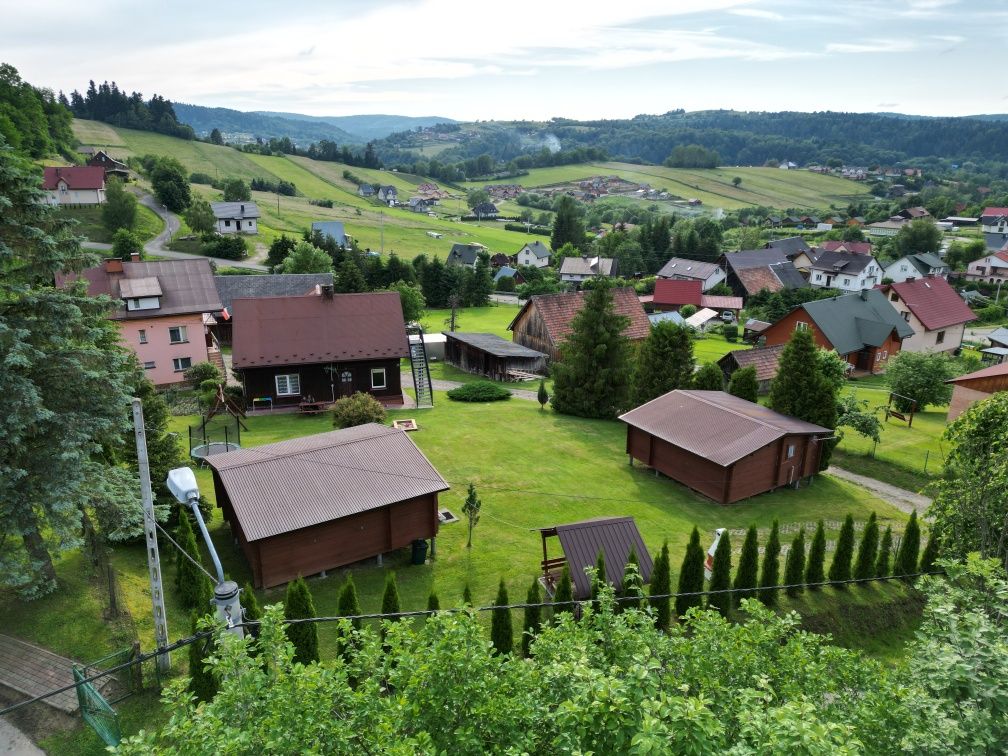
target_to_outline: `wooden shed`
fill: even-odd
[[[591,596],[591,585],[585,570],[595,566],[597,557],[600,551],[604,553],[607,583],[619,587],[622,583],[625,569],[631,550],[636,554],[642,579],[645,584],[650,581],[653,564],[652,559],[632,517],[601,518],[539,529],[542,540],[543,558],[542,562],[543,576],[542,581],[547,592],[552,597],[564,566],[568,568],[571,577],[574,599],[584,600]],[[554,537],[558,539],[564,556],[550,558],[548,554],[548,539]]]
[[[206,457],[212,469],[216,499],[253,572],[255,586],[262,588],[283,584],[301,575],[310,575],[366,559],[409,545],[413,540],[436,538],[438,530],[438,494],[450,488],[405,432],[374,423]]]
[[[794,485],[818,472],[823,440],[833,436],[832,430],[784,415],[721,391],[674,390],[624,414],[619,419],[627,424],[627,452],[632,463],[636,459],[675,480],[722,504],[728,504],[787,485]]]
[[[951,379],[947,383],[953,384],[953,392],[946,421],[951,422],[975,403],[986,399],[993,394],[1002,391],[1008,391],[1008,363],[1002,363]]]
[[[519,344],[508,341],[495,334],[481,333],[445,332],[445,361],[467,372],[479,374],[500,381],[516,380],[525,375],[539,373],[545,368],[547,355]]]

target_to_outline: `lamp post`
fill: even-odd
[[[217,574],[217,582],[214,589],[214,596],[211,603],[216,606],[218,619],[234,634],[241,638],[244,634],[242,627],[243,615],[239,597],[240,589],[235,581],[225,580],[222,566],[199,509],[199,488],[191,468],[181,467],[169,471],[166,482],[171,492],[179,502],[189,506],[192,511],[209,552]]]

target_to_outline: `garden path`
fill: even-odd
[[[826,473],[864,488],[895,507],[907,513],[915,511],[922,516],[930,505],[932,500],[925,496],[869,477],[863,476],[835,466],[831,466],[826,469]]]

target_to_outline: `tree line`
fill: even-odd
[[[75,117],[100,121],[116,126],[139,130],[150,131],[188,140],[195,139],[193,128],[178,121],[171,101],[156,94],[146,101],[140,92],[135,91],[129,94],[119,88],[116,82],[105,82],[96,86],[94,80],[90,80],[84,95],[74,89],[68,100],[61,91],[59,97],[61,104],[69,108]]]
[[[69,110],[51,90],[38,88],[22,80],[16,68],[8,64],[0,64],[0,139],[13,148],[33,158],[39,158],[57,152],[69,157],[75,140],[71,128],[72,116]]]

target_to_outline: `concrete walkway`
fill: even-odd
[[[74,683],[72,668],[73,661],[42,648],[10,636],[0,634],[0,684],[31,698],[61,687]],[[45,699],[46,704],[69,714],[77,713],[78,705],[76,692],[71,689]]]
[[[45,752],[38,748],[30,738],[5,717],[0,717],[0,756],[44,756]]]
[[[826,469],[825,473],[862,487],[904,512],[909,513],[915,511],[922,517],[933,500],[925,496],[875,479],[860,475],[838,467],[831,466]]]

